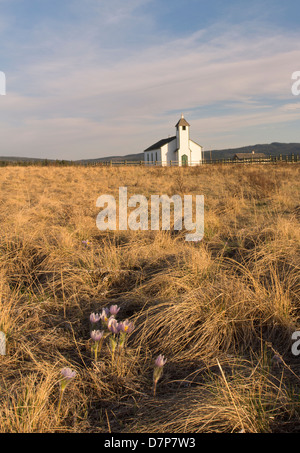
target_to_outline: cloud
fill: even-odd
[[[294,103],[284,104],[281,108],[281,110],[285,112],[287,111],[291,111],[300,110],[300,103],[299,101]]]

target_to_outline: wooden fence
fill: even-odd
[[[272,156],[264,158],[256,158],[255,156],[250,158],[238,159],[230,158],[232,159],[206,159],[201,162],[190,162],[187,166],[196,166],[216,164],[265,164],[288,163],[300,163],[300,155],[288,154],[290,155],[281,155],[274,157]],[[142,161],[126,161],[128,160],[120,161],[111,160],[109,161],[95,162],[86,164],[86,165],[97,166],[142,166],[151,167],[158,166],[178,166],[178,161],[170,161],[167,163],[159,161],[148,162]]]
[[[108,166],[112,167],[123,166],[144,166],[149,167],[160,166],[178,166],[178,161],[170,161],[167,163],[159,161],[150,162],[122,160],[118,161],[114,160],[110,160],[97,162],[81,162],[61,160],[52,161],[45,159],[46,160],[32,161],[8,161],[0,160],[0,167],[11,166],[90,166]],[[201,162],[190,162],[187,166],[197,166],[219,164],[224,165],[229,164],[233,164],[237,165],[242,164],[258,164],[299,163],[300,161],[300,155],[288,154],[290,155],[280,155],[276,157],[257,158],[254,156],[250,158],[238,159],[205,159]]]

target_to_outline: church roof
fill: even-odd
[[[164,139],[161,140],[152,145],[145,150],[144,151],[144,152],[147,151],[155,150],[160,148],[166,144],[176,139],[176,136],[174,136]]]
[[[177,123],[175,126],[177,128],[179,126],[190,126],[190,125],[184,118],[183,114],[182,113],[181,118]]]

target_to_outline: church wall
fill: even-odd
[[[190,144],[189,145],[191,152],[191,161],[192,161],[194,165],[202,161],[202,150],[201,146],[198,145],[190,140]]]
[[[156,160],[158,162],[162,161],[161,160],[161,150],[159,149],[154,150],[148,151],[144,153],[144,163],[147,165],[155,165]]]
[[[171,161],[173,160],[174,162],[174,153],[177,148],[177,141],[175,140],[172,141],[162,147],[162,161],[165,165]]]

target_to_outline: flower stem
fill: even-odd
[[[95,354],[95,362],[97,362],[98,356],[98,342],[96,342],[95,345],[95,350],[94,348]]]
[[[100,354],[102,347],[103,341],[104,339],[102,338],[101,340],[96,342],[95,345],[95,362],[97,362],[98,358],[98,353]]]
[[[58,421],[60,416],[60,411],[62,399],[64,390],[63,391],[61,388],[60,393],[58,404],[57,411],[57,415]]]
[[[154,381],[153,391],[153,395],[155,398],[156,394],[156,391],[157,381]]]

